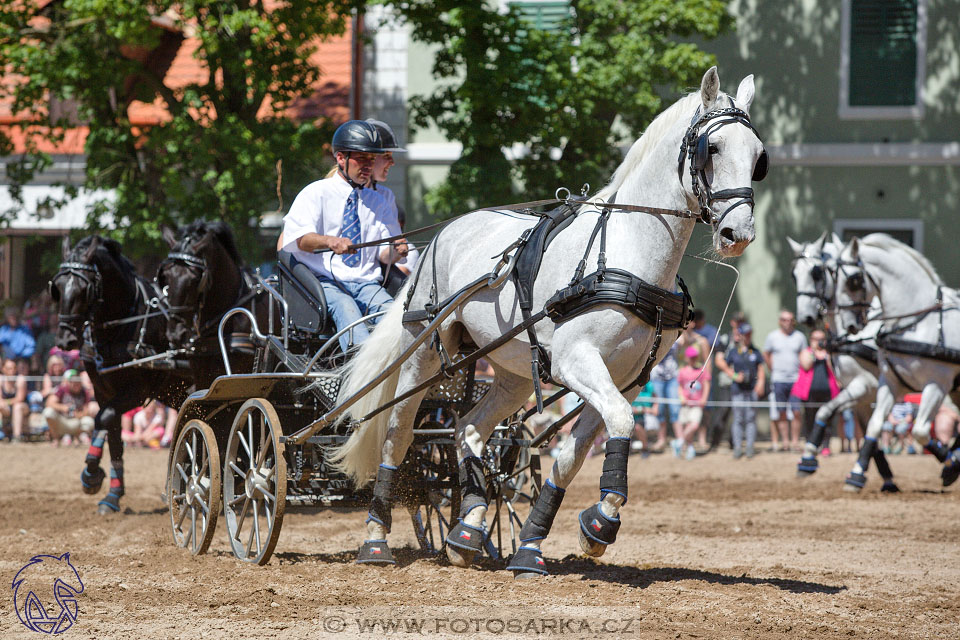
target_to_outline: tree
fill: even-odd
[[[15,73],[18,81],[6,86],[15,111],[25,116],[22,127],[27,133],[27,152],[6,166],[14,191],[51,162],[49,156],[37,150],[40,140],[57,142],[76,121],[51,109],[51,100],[77,103],[76,119],[87,124],[85,188],[113,190],[114,198],[100,203],[89,219],[93,226],[100,213],[111,213],[116,223],[110,233],[134,250],[141,240],[157,241],[161,223],[181,223],[203,217],[230,221],[245,246],[252,246],[249,219],[277,206],[275,162],[283,158],[284,182],[288,187],[303,186],[308,169],[315,174],[333,130],[328,122],[300,122],[288,113],[314,89],[322,71],[308,62],[319,40],[345,32],[347,17],[363,0],[151,0],[54,0],[38,11],[39,2],[24,0],[0,6],[0,60],[8,80]],[[177,89],[165,84],[159,59],[186,35],[197,37],[195,56],[207,72],[204,77]],[[134,100],[157,104],[164,114],[161,123],[147,127],[131,122],[127,108]],[[0,131],[0,153],[11,152],[10,139]]]
[[[427,194],[427,204],[438,213],[451,214],[475,207],[550,196],[561,185],[576,189],[586,181],[596,189],[607,181],[622,157],[617,148],[627,135],[636,137],[663,107],[664,96],[673,97],[683,89],[697,86],[704,71],[715,63],[713,56],[700,50],[690,39],[712,39],[733,25],[724,0],[571,0],[569,14],[554,32],[537,29],[515,6],[503,14],[491,3],[480,0],[412,0],[394,3],[400,15],[412,25],[413,38],[440,46],[432,72],[441,85],[432,95],[412,99],[413,124],[423,127],[433,123],[451,139],[463,142],[463,156],[452,165],[448,178]],[[501,149],[521,144],[525,151],[512,158],[506,157]]]

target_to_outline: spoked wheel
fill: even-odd
[[[443,437],[412,445],[405,460],[397,487],[398,496],[410,514],[418,543],[422,551],[437,555],[443,549],[448,532],[456,523],[461,501],[457,463],[454,445]]]
[[[487,553],[496,559],[517,552],[520,531],[527,515],[538,497],[540,488],[540,474],[539,457],[526,447],[506,443],[509,438],[528,442],[534,436],[527,426],[517,421],[504,433],[496,432],[485,452],[484,461],[487,473],[488,498],[489,510],[495,514],[490,521],[490,542],[487,546]],[[505,538],[509,540],[510,548],[504,549]],[[499,440],[504,443],[495,443]]]
[[[215,435],[211,427],[203,421],[194,419],[189,421],[181,431],[175,445],[168,475],[170,480],[167,492],[167,498],[174,540],[178,547],[188,548],[193,555],[206,553],[212,538],[221,506],[221,476],[219,452]]]
[[[281,429],[276,411],[266,399],[252,397],[242,405],[230,430],[223,470],[223,495],[224,511],[232,552],[241,560],[262,565],[269,561],[280,533],[285,506],[287,471],[283,445],[280,441]]]

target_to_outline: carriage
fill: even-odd
[[[262,564],[269,560],[279,537],[286,505],[357,506],[370,502],[370,490],[357,488],[328,461],[328,447],[345,442],[356,424],[349,420],[335,424],[323,417],[336,410],[340,378],[335,366],[344,358],[337,346],[340,336],[354,325],[334,333],[323,294],[314,276],[286,252],[281,252],[277,275],[266,278],[255,275],[259,295],[268,301],[268,322],[262,332],[252,310],[238,306],[224,314],[218,328],[218,341],[227,374],[216,378],[208,388],[191,394],[181,408],[170,456],[166,495],[174,541],[194,554],[206,552],[222,514],[233,554],[241,560]],[[453,435],[453,422],[468,411],[486,392],[490,384],[475,377],[473,367],[461,369],[433,386],[416,415],[414,446],[398,471],[397,494],[410,516],[421,551],[439,553],[460,509],[460,486]],[[534,500],[541,486],[537,450],[519,412],[498,426],[484,453],[489,502],[497,507],[485,551],[493,559],[501,558],[507,547],[516,552],[516,535],[522,522],[518,509]],[[229,357],[229,338],[223,330],[232,316],[245,315],[251,324],[255,356],[251,371],[232,371]],[[357,322],[370,322],[370,315]]]

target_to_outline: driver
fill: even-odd
[[[407,255],[407,244],[401,240],[391,245],[354,248],[359,244],[375,241],[400,234],[395,201],[382,191],[369,188],[375,159],[386,152],[378,128],[366,121],[350,120],[339,127],[334,134],[332,144],[337,166],[336,175],[309,184],[298,194],[284,220],[281,245],[317,276],[326,297],[328,307],[338,331],[366,315],[385,310],[393,300],[381,285],[381,263],[391,265]],[[353,344],[360,344],[370,335],[362,322],[353,329]],[[339,337],[344,352],[350,347],[350,333]]]

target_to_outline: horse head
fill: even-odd
[[[867,271],[861,255],[862,244],[859,238],[855,237],[843,247],[837,260],[836,297],[840,324],[850,335],[859,331],[867,325],[867,314],[870,309],[872,299],[879,294],[876,282]]]
[[[762,143],[749,118],[749,110],[755,95],[753,74],[746,76],[740,83],[735,100],[719,91],[720,80],[715,66],[703,75],[700,91],[701,102],[685,134],[681,155],[681,179],[689,202],[696,204],[705,222],[709,222],[713,229],[713,247],[723,256],[739,256],[755,238],[753,182],[763,180],[767,173],[768,159]],[[684,153],[689,159],[688,171],[684,172]]]
[[[794,254],[792,270],[791,274],[797,289],[796,310],[797,321],[811,328],[819,321],[823,320],[824,315],[833,310],[835,300],[836,288],[835,274],[838,249],[843,243],[827,242],[825,231],[816,241],[809,243],[800,243],[788,237],[787,240]]]
[[[237,296],[237,291],[223,291],[222,288],[231,289],[228,274],[239,271],[240,259],[231,230],[225,223],[197,221],[180,228],[179,235],[168,227],[163,227],[163,236],[171,250],[167,258],[162,262],[158,271],[157,282],[165,296],[170,314],[167,325],[166,336],[171,348],[186,348],[201,335],[203,318],[211,316],[211,310],[226,311],[218,309],[226,299],[233,301]],[[237,265],[233,270],[223,268],[231,262]]]
[[[102,297],[102,276],[94,258],[103,240],[98,236],[90,236],[81,241],[71,250],[69,238],[64,238],[62,246],[63,261],[58,271],[49,282],[49,292],[58,309],[58,328],[56,336],[56,345],[63,350],[79,349],[83,339],[83,327],[92,317],[92,312]]]

